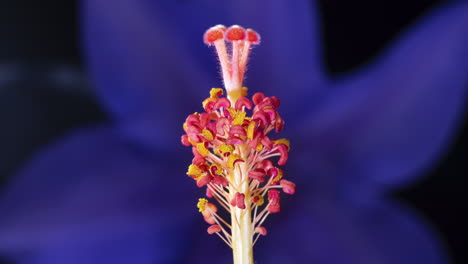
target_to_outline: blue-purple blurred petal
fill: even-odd
[[[189,234],[193,223],[199,217],[195,205],[196,199],[193,183],[184,178],[184,167],[179,165],[185,156],[172,153],[150,154],[127,144],[121,137],[110,128],[102,126],[80,131],[58,142],[38,155],[15,179],[8,190],[0,199],[0,248],[7,253],[28,263],[45,260],[37,263],[54,263],[51,258],[56,257],[56,263],[74,263],[75,259],[87,261],[81,263],[128,263],[129,259],[142,262],[129,262],[136,263],[170,263],[190,240],[183,236]],[[122,258],[121,262],[96,261],[107,258],[116,259],[115,250],[121,253]],[[94,255],[96,262],[90,260]]]
[[[370,193],[407,183],[421,176],[421,170],[430,166],[450,142],[463,109],[463,104],[468,86],[468,3],[461,3],[438,9],[428,15],[385,52],[377,62],[353,75],[339,81],[319,98],[323,103],[312,110],[302,127],[297,128],[296,137],[300,139],[309,139],[307,144],[300,145],[308,147],[297,152],[298,159],[291,158],[298,168],[298,161],[309,165],[303,167],[310,169],[310,164],[317,167],[314,173],[323,179],[323,172],[331,173],[339,178],[330,177],[331,181],[336,181],[347,195],[368,197]]]
[[[120,123],[126,134],[150,147],[167,147],[177,142],[180,131],[180,123],[187,114],[201,108],[200,102],[207,96],[210,88],[222,86],[222,82],[216,69],[217,65],[214,52],[204,45],[201,37],[204,31],[211,26],[222,23],[227,25],[238,24],[258,30],[262,36],[262,48],[254,51],[254,62],[251,71],[247,75],[246,85],[253,91],[262,91],[268,94],[282,96],[285,105],[284,109],[294,114],[300,104],[294,100],[309,95],[319,88],[323,78],[320,65],[318,29],[315,8],[308,0],[293,1],[226,1],[221,3],[211,0],[198,1],[88,0],[83,3],[83,25],[84,45],[90,70],[95,80],[99,96],[108,109]]]
[[[279,217],[272,222],[279,224],[271,227],[271,232],[259,242],[256,252],[257,259],[267,263],[313,263],[332,264],[336,263],[359,264],[389,264],[394,263],[409,264],[418,263],[437,264],[446,263],[447,260],[441,246],[430,229],[421,218],[411,211],[398,204],[387,201],[368,201],[364,204],[340,204],[340,202],[323,199],[314,201],[306,200],[302,205],[285,209],[280,216],[272,215],[271,218]]]

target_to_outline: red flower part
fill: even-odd
[[[294,194],[296,189],[296,185],[294,183],[287,180],[282,179],[280,182],[280,185],[283,187],[283,191],[287,194],[293,195]]]
[[[265,108],[261,110],[267,115],[269,120],[270,120],[270,124],[272,124],[276,121],[277,111],[275,109],[271,108]]]
[[[258,45],[260,43],[260,39],[261,39],[259,34],[253,30],[252,29],[248,29],[246,30],[247,34],[247,40],[252,44]]]
[[[222,230],[220,226],[218,225],[210,225],[212,226],[208,227],[207,231],[209,235],[220,232]]]
[[[271,201],[279,201],[279,199],[280,195],[278,190],[272,189],[268,191],[268,200]]]
[[[261,139],[261,143],[265,146],[266,146],[268,150],[271,150],[273,147],[273,142],[267,137],[269,136],[263,136]]]
[[[204,110],[208,113],[211,113],[212,112],[214,107],[215,102],[214,100],[212,101],[207,101],[203,106]]]
[[[216,221],[214,216],[213,215],[209,215],[205,216],[205,215],[203,216],[206,223],[207,222],[209,224],[216,224]]]
[[[214,103],[213,109],[216,110],[220,109],[222,107],[225,109],[231,107],[231,103],[230,102],[227,98],[223,97],[224,98],[220,98],[215,102],[217,103]]]
[[[246,132],[244,128],[241,126],[231,126],[229,133],[230,136],[236,136],[234,135],[240,136],[246,137],[244,136],[246,136]]]
[[[257,168],[261,168],[268,172],[269,175],[270,173],[269,174],[270,169],[275,168],[271,160],[266,159],[262,161],[257,167]]]
[[[216,122],[209,122],[205,128],[206,129],[210,131],[213,135],[216,135],[217,133]]]
[[[192,160],[192,164],[199,166],[205,163],[206,161],[206,159],[204,157],[200,156],[195,156]]]
[[[284,125],[284,121],[281,117],[277,116],[277,119],[275,125],[276,129],[275,132],[278,133],[283,129]]]
[[[195,156],[193,157],[199,158],[203,158],[204,160],[204,157],[200,154],[195,146],[193,146],[192,149],[192,154]]]
[[[256,121],[260,121],[260,126],[263,127],[264,127],[269,124],[269,121],[267,116],[263,111],[259,110],[253,114],[252,119]]]
[[[210,189],[210,188],[207,187],[206,190],[206,197],[209,198],[213,198],[213,194]]]
[[[216,131],[218,135],[223,136],[225,135],[225,127],[228,127],[229,125],[229,120],[227,118],[223,117],[221,118],[219,118],[216,122]]]
[[[251,179],[254,179],[262,183],[265,181],[266,174],[265,170],[258,168],[257,169],[249,171],[248,173],[248,177]]]
[[[270,213],[279,213],[281,210],[281,205],[280,207],[279,203],[277,204],[270,204],[267,209]]]
[[[197,123],[192,123],[194,124],[187,125],[187,129],[186,130],[187,134],[188,134],[192,133],[197,134],[201,133],[202,129],[199,124],[199,122],[197,119]]]
[[[241,138],[236,136],[233,136],[231,137],[226,140],[226,144],[233,145],[239,145],[244,143],[244,142]]]
[[[213,214],[217,212],[218,209],[217,208],[214,204],[210,203],[208,203],[205,205],[205,209],[202,212],[202,214],[204,218],[205,221],[210,224],[216,224],[216,222],[215,218]]]
[[[237,207],[241,209],[245,209],[246,208],[245,203],[245,195],[242,193],[237,192],[235,195],[236,205]]]
[[[243,28],[237,25],[233,25],[235,26],[231,26],[229,29],[228,28],[225,34],[225,40],[228,41],[234,41],[245,40],[246,38],[246,30]]]
[[[199,115],[200,124],[199,122],[199,124],[201,128],[205,128],[209,122],[210,120],[210,114],[208,113],[203,113]]]
[[[256,109],[261,110],[263,110],[267,108],[274,108],[272,109],[277,110],[277,106],[276,108],[274,101],[270,98],[272,97],[265,97],[261,103],[259,103],[256,107]]]
[[[197,187],[201,188],[201,187],[205,186],[210,183],[213,179],[213,177],[209,174],[206,175],[197,180]]]
[[[275,190],[276,189],[272,189],[268,191],[268,199],[270,202],[268,208],[267,206],[267,210],[271,213],[276,213],[280,212],[280,200],[279,191]]]
[[[261,103],[265,97],[265,95],[263,93],[259,92],[257,93],[256,93],[252,96],[252,100],[255,105],[257,105]]]
[[[252,109],[252,102],[246,97],[241,97],[236,101],[235,108],[239,110],[241,110],[243,106],[244,107],[250,110]]]
[[[255,228],[254,232],[259,234],[263,236],[266,236],[267,234],[267,230],[266,228],[262,226],[259,226]]]
[[[255,129],[254,133],[254,137],[248,144],[250,148],[255,149],[257,146],[260,140],[263,135],[262,131],[258,129]]]
[[[280,154],[280,159],[278,161],[278,165],[282,166],[285,165],[288,159],[288,147],[284,144],[279,144],[278,146],[277,144],[278,151]]]
[[[225,187],[226,185],[227,187],[228,183],[227,179],[221,176],[214,176],[212,182],[215,184],[217,184]]]
[[[217,25],[207,30],[204,35],[204,40],[205,44],[210,45],[211,45],[216,41],[225,39],[224,38],[224,34],[226,30],[226,27],[222,25]]]
[[[273,184],[277,184],[280,179],[281,181],[282,176],[284,173],[280,168],[274,167],[275,168],[271,168],[268,173],[270,174],[273,179],[271,183]]]
[[[278,97],[277,96],[273,96],[271,97],[270,98],[270,99],[275,109],[278,109],[280,105],[280,101]]]
[[[194,124],[198,124],[199,122],[199,116],[196,114],[190,114],[187,118],[185,122],[187,126],[194,125]]]
[[[184,134],[183,136],[182,134],[181,141],[184,146],[190,146],[191,144],[188,139],[188,135]]]

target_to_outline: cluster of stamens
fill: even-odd
[[[232,216],[231,221],[223,219],[218,213],[218,207],[204,198],[199,199],[198,207],[206,222],[210,224],[207,233],[219,235],[231,248],[233,239],[231,231],[235,226],[237,231],[244,224],[250,229],[246,232],[252,235],[253,245],[261,235],[267,235],[267,229],[262,225],[269,214],[280,212],[280,190],[290,195],[295,193],[295,184],[283,178],[283,170],[278,167],[286,164],[290,147],[289,141],[285,138],[273,139],[268,136],[271,131],[280,132],[285,124],[277,110],[281,103],[276,96],[268,97],[261,93],[254,94],[251,100],[245,97],[248,88],[242,87],[242,80],[245,70],[250,44],[259,44],[259,35],[252,30],[245,30],[238,26],[233,26],[228,29],[222,26],[216,26],[205,32],[205,42],[216,46],[223,71],[225,87],[229,97],[224,97],[222,88],[213,88],[210,92],[210,97],[203,101],[204,113],[189,114],[183,126],[185,133],[182,137],[182,145],[191,146],[194,157],[188,169],[187,173],[196,183],[199,188],[206,188],[206,197],[214,200]],[[226,42],[232,43],[232,54],[228,56],[226,50]]]

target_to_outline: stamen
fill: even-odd
[[[220,63],[227,97],[223,97],[223,91],[219,88],[212,88],[209,98],[203,101],[202,105],[206,112],[190,114],[182,127],[186,134],[181,137],[182,145],[191,146],[194,157],[186,175],[194,180],[199,188],[206,188],[206,196],[214,201],[230,214],[230,222],[218,215],[216,205],[201,197],[197,205],[205,220],[210,226],[207,231],[210,234],[216,234],[234,250],[234,263],[253,263],[252,249],[258,238],[267,234],[266,230],[262,225],[269,215],[280,212],[280,190],[287,194],[295,194],[296,184],[283,179],[283,171],[278,167],[286,164],[290,148],[288,140],[271,138],[268,134],[273,131],[279,132],[284,127],[284,121],[278,113],[279,101],[275,96],[268,97],[261,93],[256,93],[250,101],[247,97],[247,89],[242,84],[251,47],[260,43],[260,36],[254,30],[232,25],[228,30],[222,24],[206,30],[204,37],[204,43],[215,46]],[[278,157],[277,166],[269,158]],[[228,48],[232,54],[227,53]]]

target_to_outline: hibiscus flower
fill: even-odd
[[[213,54],[203,44],[201,37],[205,29],[216,24],[239,24],[256,29],[262,36],[262,44],[254,52],[245,83],[251,93],[260,92],[279,97],[282,102],[281,113],[288,126],[284,132],[293,144],[285,174],[299,186],[295,196],[285,200],[282,213],[268,219],[269,234],[255,246],[255,258],[258,263],[446,263],[446,257],[428,224],[411,210],[385,196],[388,192],[417,180],[444,149],[453,132],[462,109],[467,82],[468,54],[468,3],[449,4],[429,13],[404,33],[372,63],[349,75],[332,80],[323,69],[316,2],[304,0],[214,1],[83,0],[82,11],[84,49],[97,96],[112,117],[112,121],[77,130],[39,152],[18,174],[0,199],[0,251],[21,263],[33,264],[156,263],[232,263],[230,250],[219,240],[207,235],[195,204],[200,194],[184,174],[191,155],[180,143],[181,125],[187,114],[199,109],[210,88],[221,86]]]

